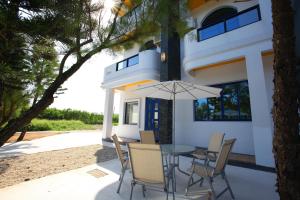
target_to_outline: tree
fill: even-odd
[[[32,49],[32,53],[30,56],[30,63],[31,69],[30,67],[31,73],[30,71],[31,79],[31,86],[32,88],[30,92],[31,93],[32,105],[36,104],[41,97],[45,90],[51,83],[55,78],[57,74],[58,70],[58,66],[57,53],[54,47],[54,41],[45,38],[41,38],[34,42]]]
[[[24,38],[31,37],[35,38],[40,37],[47,37],[52,39],[63,48],[63,56],[59,64],[58,72],[54,79],[45,90],[39,99],[27,110],[20,116],[9,121],[0,131],[0,147],[19,129],[29,124],[32,119],[36,117],[54,101],[54,95],[65,81],[69,78],[89,59],[94,55],[105,49],[109,49],[118,50],[130,47],[137,42],[142,42],[147,38],[151,37],[154,33],[158,33],[160,26],[159,22],[162,16],[166,0],[148,1],[134,0],[129,4],[122,0],[115,5],[112,14],[108,14],[105,10],[105,5],[102,0],[97,4],[92,4],[91,0],[66,0],[58,1],[48,0],[42,1],[26,0],[16,0],[12,1],[6,1],[0,4],[3,9],[7,9],[14,8],[14,14],[19,22],[14,24],[17,28],[13,32],[21,35],[25,35]],[[75,57],[75,62],[69,66],[65,62],[72,56]],[[124,11],[128,12],[125,16],[120,17]],[[25,17],[19,14],[25,12]]]
[[[290,0],[272,0],[273,23],[274,33],[273,37],[274,63],[273,67],[274,71],[274,93],[273,98],[274,104],[273,109],[274,129],[273,150],[276,164],[277,178],[277,185],[280,198],[286,200],[300,199],[300,144],[299,125],[297,97],[297,92],[298,88],[296,80],[296,65],[295,46],[294,23],[294,14]]]

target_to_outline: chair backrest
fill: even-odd
[[[140,135],[141,143],[144,144],[155,144],[155,136],[153,131],[140,131]]]
[[[224,135],[226,134],[222,133],[215,133],[211,135],[210,141],[208,147],[208,151],[219,152],[220,149],[224,138]]]
[[[163,167],[163,163],[161,149],[160,145],[152,144],[129,143],[128,146],[129,157],[131,165],[132,171],[132,175],[134,180],[138,180],[147,183],[157,184],[161,184],[165,185],[164,172]]]
[[[117,135],[113,135],[112,138],[115,145],[116,151],[119,159],[122,165],[123,168],[126,161],[125,158],[121,149],[121,146],[118,139]]]
[[[217,173],[222,172],[220,171],[224,170],[228,160],[229,155],[236,140],[237,139],[228,139],[230,140],[225,140],[218,155],[218,157],[216,161],[215,168],[214,172]]]

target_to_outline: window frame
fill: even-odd
[[[134,100],[126,101],[124,103],[124,108],[123,123],[125,125],[139,125],[140,119],[140,103],[138,99]],[[138,114],[138,122],[136,123],[129,123],[128,121],[128,124],[126,120],[127,114],[127,107],[129,106],[126,106],[130,103],[137,103],[138,111],[137,110]]]
[[[220,98],[221,98],[220,101],[221,106],[220,110],[221,114],[221,119],[197,119],[196,116],[196,110],[195,101],[197,101],[198,100],[193,100],[193,116],[194,122],[252,122],[251,103],[249,105],[250,107],[251,119],[241,119],[240,112],[240,93],[238,89],[238,110],[239,116],[238,114],[239,119],[231,119],[233,120],[228,119],[224,119],[224,111],[223,94],[223,90],[222,90]],[[243,80],[241,81],[229,82],[220,84],[210,85],[213,87],[218,87],[223,89],[226,85],[238,84],[242,83],[247,82],[248,85],[249,97],[250,100],[250,94],[248,80]],[[208,104],[208,98],[202,98],[207,100],[207,106]],[[209,105],[208,108],[207,112],[209,113]]]
[[[120,61],[116,63],[116,71],[120,71],[132,66],[134,66],[138,64],[139,64],[139,54],[136,54],[132,56]],[[136,64],[132,65],[129,66],[129,60],[135,57],[136,57],[138,58],[138,62]],[[125,61],[126,62],[125,67],[124,67],[120,69],[118,67],[119,63],[121,63]]]
[[[254,6],[253,6],[237,13],[237,14],[223,20],[219,22],[212,24],[211,24],[207,26],[201,27],[197,29],[197,41],[199,42],[204,41],[209,39],[226,33],[229,32],[233,31],[238,29],[252,24],[258,22],[262,20],[260,8],[259,4]],[[258,18],[258,20],[254,22],[241,26],[235,29],[229,30],[229,31],[227,30],[226,21],[230,19],[234,18],[247,12],[251,11],[252,10],[257,10]],[[224,27],[224,33],[221,33],[217,35],[215,35],[211,37],[201,40],[200,39],[200,31],[205,29],[209,27],[215,26],[216,25],[220,23],[223,23]]]

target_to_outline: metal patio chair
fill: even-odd
[[[213,199],[217,199],[218,198],[228,190],[233,200],[234,196],[228,180],[225,173],[225,169],[228,159],[229,155],[236,140],[237,139],[231,139],[229,140],[225,140],[225,141],[222,146],[217,158],[214,166],[209,165],[209,162],[201,163],[194,160],[192,164],[192,170],[186,191],[188,191],[188,188],[193,185],[199,182],[201,187],[204,180],[204,179],[208,181],[212,194]],[[224,179],[226,184],[226,188],[217,195],[216,195],[215,191],[213,187],[213,179],[217,176],[218,176],[221,175],[223,179]],[[201,177],[200,179],[194,182],[193,179],[193,175],[195,174]]]
[[[120,191],[124,176],[126,171],[129,168],[128,163],[129,165],[128,153],[123,151],[122,152],[121,146],[118,139],[117,135],[113,135],[112,138],[115,145],[116,151],[121,164],[121,173],[119,179],[119,183],[117,191],[118,194]]]
[[[131,164],[132,174],[133,178],[131,184],[131,188],[130,199],[132,199],[133,192],[134,186],[138,184],[142,186],[143,195],[145,198],[146,185],[149,190],[154,190],[158,191],[165,192],[168,200],[170,190],[169,189],[170,182],[172,186],[172,191],[173,199],[175,199],[174,189],[173,174],[173,170],[171,169],[164,170],[162,153],[160,145],[152,144],[147,144],[129,143],[128,145],[129,159]]]
[[[155,136],[153,131],[140,131],[140,139],[142,144],[156,144],[155,140]]]
[[[210,141],[208,147],[208,149],[206,150],[199,149],[195,151],[192,155],[195,158],[201,160],[210,161],[215,162],[217,158],[219,152],[225,135],[224,133],[215,133],[211,135]]]

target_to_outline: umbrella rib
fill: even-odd
[[[154,88],[158,88],[156,89],[166,92],[170,93],[168,92],[170,92],[168,88],[164,87],[168,90],[164,90],[163,88],[157,87],[159,85],[155,85],[157,86],[154,86]],[[162,86],[163,86],[163,85],[162,84]]]
[[[149,88],[154,87],[161,85],[161,81],[160,83],[148,85],[148,86],[141,87],[136,89],[136,90],[140,90]]]
[[[221,94],[216,94],[212,92],[202,89],[199,88],[195,86],[189,86],[195,89],[203,91],[209,93],[213,95],[219,96]],[[185,83],[182,84],[187,85]]]
[[[160,84],[165,88],[166,88],[169,93],[174,93],[172,91],[163,84]]]
[[[192,96],[196,99],[199,99],[196,97],[189,91],[179,83],[177,83],[180,87]]]

